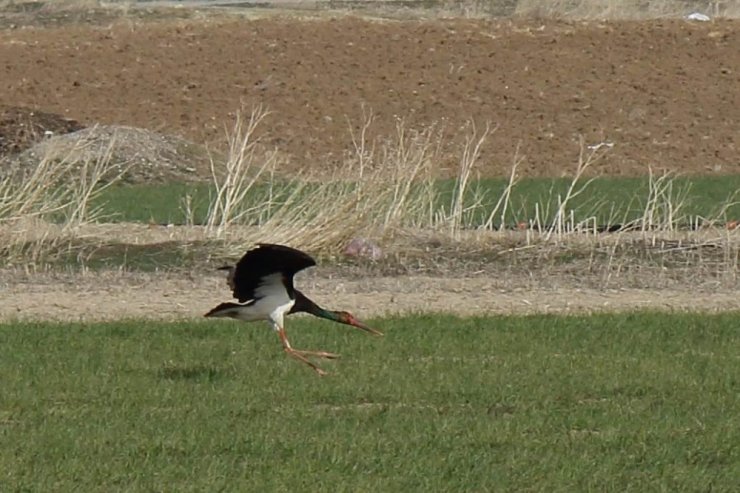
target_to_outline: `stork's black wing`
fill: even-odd
[[[233,290],[233,296],[243,303],[260,297],[257,289],[265,284],[275,282],[275,274],[280,274],[289,296],[293,298],[293,278],[296,273],[306,268],[316,265],[315,260],[307,254],[298,250],[283,245],[265,244],[258,244],[258,247],[248,251],[239,261],[229,276],[229,282]]]

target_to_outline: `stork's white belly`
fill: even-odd
[[[259,299],[255,302],[241,308],[235,318],[245,321],[268,321],[279,324],[282,327],[284,317],[291,309],[295,302],[286,295],[279,298],[273,296]]]
[[[248,302],[239,309],[238,314],[235,318],[246,321],[252,321],[265,320],[270,322],[276,330],[283,325],[284,316],[288,313],[293,306],[295,302],[289,295],[285,287],[283,275],[280,273],[273,273],[262,278],[260,284],[255,290],[255,295],[257,301]]]

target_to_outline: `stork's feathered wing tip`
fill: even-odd
[[[241,302],[246,302],[258,296],[257,290],[265,284],[265,280],[276,274],[282,275],[281,283],[288,294],[292,296],[293,286],[293,276],[300,271],[316,264],[314,259],[305,253],[287,246],[268,244],[259,244],[258,246],[247,251],[233,268],[229,268],[227,278],[235,298]]]
[[[225,266],[218,267],[217,270],[222,271],[228,271],[226,279],[227,283],[231,290],[234,290],[235,286],[234,278],[236,269],[234,265],[223,265]]]

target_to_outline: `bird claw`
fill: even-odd
[[[340,357],[337,354],[319,351],[313,351],[297,350],[290,348],[285,348],[285,352],[291,357],[308,365],[320,376],[325,376],[329,374],[310,361],[305,355],[310,355],[330,359],[334,359]]]
[[[297,353],[307,356],[312,356],[320,358],[329,359],[336,359],[341,358],[339,354],[322,351],[293,350]]]

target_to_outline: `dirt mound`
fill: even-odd
[[[64,134],[82,129],[84,126],[76,121],[54,113],[50,113],[29,108],[0,105],[0,158],[8,155],[22,152],[41,140],[50,136]]]
[[[4,167],[13,173],[25,171],[35,166],[43,158],[62,161],[75,165],[86,162],[93,162],[109,156],[110,177],[120,175],[123,183],[162,183],[172,181],[199,181],[209,167],[209,155],[203,147],[178,137],[166,135],[144,129],[122,126],[102,125],[87,128],[63,135],[49,137],[37,143],[13,159]]]

